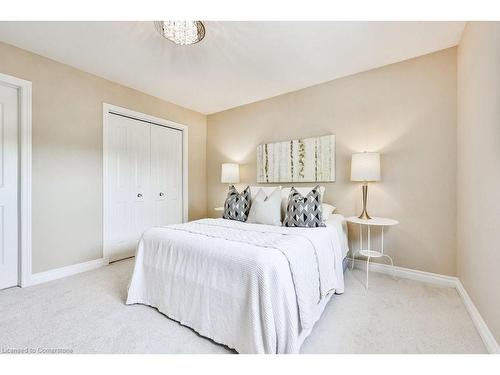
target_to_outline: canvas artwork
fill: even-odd
[[[273,143],[259,145],[257,149],[257,183],[263,183],[292,182],[331,182],[335,181],[335,135],[328,135],[319,137],[309,138]]]

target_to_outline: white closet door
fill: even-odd
[[[108,209],[106,231],[106,254],[110,261],[121,259],[134,255],[138,241],[142,233],[152,224],[150,208],[151,193],[150,186],[150,124],[118,115],[110,114],[108,126],[107,165],[107,201]]]
[[[18,138],[17,134],[18,130],[18,93],[16,89],[6,86],[0,85],[0,289],[18,285],[18,264],[19,260],[18,241]]]
[[[183,201],[182,170],[183,146],[182,131],[156,125],[151,125],[151,177],[153,198],[152,207],[152,216],[154,225],[165,225],[183,222]]]

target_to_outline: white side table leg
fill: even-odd
[[[371,249],[371,232],[370,225],[367,225],[367,243],[368,241],[367,250],[370,251]],[[368,289],[369,285],[369,267],[370,257],[369,255],[367,259],[366,272],[366,289]]]
[[[384,254],[384,228],[382,225],[381,232],[381,253]]]
[[[351,270],[353,270],[354,266],[355,257],[356,253],[357,253],[362,250],[363,242],[362,237],[363,235],[362,230],[362,226],[363,225],[359,224],[359,248],[357,252],[354,250],[352,251],[352,255]]]
[[[371,248],[371,232],[370,225],[367,225],[368,229],[368,236],[367,240],[368,244],[367,248],[370,252]]]
[[[384,253],[384,228],[382,225],[381,234],[381,252],[384,257],[386,257],[390,260],[391,264],[392,272],[394,280],[395,278],[395,273],[394,266],[392,258]]]
[[[360,241],[360,246],[359,250],[362,250],[363,246],[363,241],[362,226],[363,225],[359,224]]]
[[[369,285],[369,268],[370,256],[368,256],[366,266],[366,288],[368,291]]]

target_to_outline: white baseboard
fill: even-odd
[[[475,325],[477,330],[483,341],[489,353],[496,354],[500,354],[500,347],[496,340],[478,311],[474,304],[460,280],[457,280],[456,289],[458,293],[461,297],[469,314]]]
[[[394,266],[394,275],[398,277],[429,283],[442,286],[455,287],[458,280],[458,278],[454,277],[406,268]],[[393,268],[389,265],[370,262],[370,269],[371,271],[389,275],[393,275]],[[354,264],[356,268],[366,269],[366,261],[362,260],[356,259]],[[351,258],[349,266],[351,266],[352,259]]]
[[[55,269],[37,273],[31,274],[26,286],[31,286],[43,283],[62,278],[84,272],[99,268],[103,266],[109,264],[107,260],[103,258],[98,259],[85,262],[76,264]]]
[[[451,287],[456,289],[464,304],[488,352],[492,354],[500,354],[500,347],[466,291],[459,278],[455,277],[432,273],[394,266],[394,271],[390,265],[370,262],[370,271],[391,275],[395,275],[397,277],[419,281],[447,287]],[[353,262],[355,267],[361,269],[366,269],[366,261],[357,259]],[[352,258],[350,258],[349,267],[352,263]]]

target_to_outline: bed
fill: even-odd
[[[345,220],[343,216],[334,214],[329,217],[324,228],[289,228],[219,219],[203,219],[183,224],[152,228],[144,233],[138,245],[134,269],[128,293],[126,304],[144,304],[154,307],[170,318],[193,329],[201,335],[235,350],[239,353],[298,353],[303,342],[310,333],[333,294],[343,293],[344,287],[343,272],[343,261],[348,251]]]

